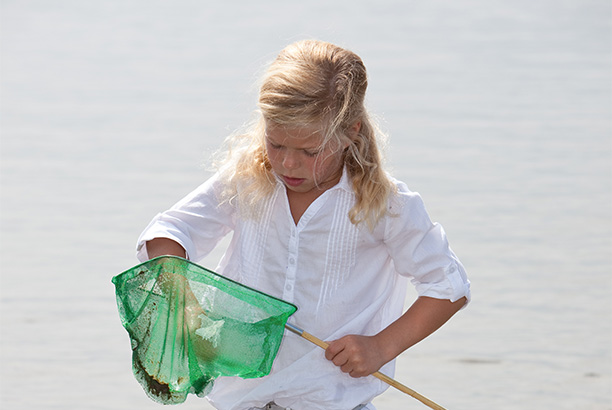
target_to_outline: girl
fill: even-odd
[[[297,305],[300,309],[291,318],[292,323],[331,343],[325,352],[289,332],[285,336],[270,375],[260,379],[218,378],[208,399],[218,409],[290,408],[294,410],[333,410],[374,409],[370,401],[388,387],[369,375],[378,370],[392,375],[395,357],[433,332],[468,302],[470,292],[465,270],[448,245],[443,229],[430,219],[419,196],[383,171],[376,141],[377,131],[364,107],[367,79],[365,66],[356,54],[327,42],[302,41],[286,47],[266,71],[259,93],[259,120],[245,133],[232,137],[225,161],[213,177],[167,211],[156,216],[138,240],[138,256],[141,261],[161,255],[177,255],[197,261],[207,255],[226,234],[233,232],[231,242],[216,271],[239,282]],[[402,314],[407,278],[415,285],[420,297]]]

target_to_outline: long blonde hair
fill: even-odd
[[[371,229],[386,214],[388,199],[395,187],[382,167],[382,160],[377,143],[377,138],[383,137],[366,110],[364,103],[367,86],[366,69],[359,55],[330,43],[313,40],[305,40],[290,45],[283,49],[267,70],[260,85],[258,118],[246,131],[230,136],[225,157],[221,166],[221,175],[228,183],[228,190],[223,196],[226,201],[237,201],[240,209],[254,215],[261,200],[272,192],[275,182],[265,150],[265,125],[266,121],[282,126],[296,127],[317,124],[325,124],[323,146],[330,143],[337,147],[346,147],[344,154],[344,164],[351,180],[356,197],[355,203],[349,213],[350,221],[356,225],[365,221]],[[358,132],[351,132],[357,123],[361,125]]]

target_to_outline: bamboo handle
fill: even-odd
[[[422,403],[435,410],[446,410],[445,408],[439,405],[406,386],[384,374],[379,372],[376,372],[371,375],[376,377],[389,385],[401,391],[422,402]],[[285,327],[289,330],[323,349],[327,349],[329,344],[316,337],[293,325],[287,323]]]

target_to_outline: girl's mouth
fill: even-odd
[[[282,177],[285,183],[289,186],[296,187],[302,184],[304,180],[303,178],[292,178],[285,176]]]

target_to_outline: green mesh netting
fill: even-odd
[[[213,380],[219,376],[261,377],[269,373],[280,344],[287,318],[298,309],[293,305],[242,285],[179,257],[163,256],[141,264],[113,278],[121,321],[130,336],[133,353],[133,370],[135,376],[151,399],[164,404],[176,404],[184,402],[189,392],[202,396],[210,390]]]

